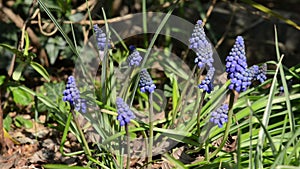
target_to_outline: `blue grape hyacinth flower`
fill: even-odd
[[[244,39],[240,36],[239,35],[236,39],[235,43],[229,54],[226,59],[226,72],[227,72],[229,77],[232,78],[233,75],[238,72],[239,73],[240,73],[244,72],[247,68],[247,64],[245,50]]]
[[[93,28],[96,35],[96,39],[98,48],[100,51],[104,51],[105,47],[107,46],[108,49],[112,48],[111,47],[110,41],[108,40],[107,39],[106,35],[103,31],[103,30],[98,27],[99,26],[95,24],[94,26],[93,24]]]
[[[221,107],[220,107],[216,110],[211,113],[210,123],[211,122],[217,125],[218,125],[219,128],[222,128],[224,123],[226,123],[228,120],[228,108],[229,110],[228,104],[222,104]]]
[[[146,69],[142,69],[140,73],[140,78],[139,85],[141,92],[145,93],[146,92],[148,91],[149,93],[153,93],[156,87],[154,83],[153,85],[153,81],[150,75]]]
[[[196,54],[197,56],[194,61],[198,66],[199,68],[203,68],[206,65],[210,67],[212,66],[213,61],[214,61],[212,56],[213,54],[212,47],[211,45],[206,38],[206,35],[204,31],[203,24],[202,20],[198,20],[197,23],[194,28],[193,31],[191,38],[189,40],[190,44],[189,48],[192,49],[196,50]]]
[[[118,97],[116,100],[117,112],[118,114],[117,119],[120,123],[120,127],[121,126],[127,125],[130,121],[130,120],[135,118],[135,116],[132,111],[131,111],[129,107],[123,100],[123,99]]]
[[[256,65],[251,66],[253,67],[248,68],[246,57],[245,49],[244,40],[240,35],[236,39],[235,43],[229,54],[226,59],[226,71],[228,74],[228,79],[231,79],[231,83],[228,88],[235,91],[240,92],[246,91],[247,89],[251,84],[253,80],[257,80],[261,82],[262,83],[267,79],[266,74],[267,65],[265,64],[264,64],[260,67]]]
[[[80,98],[80,93],[76,85],[75,78],[73,76],[69,76],[68,79],[66,86],[66,88],[63,92],[63,101],[65,102],[69,102],[71,106],[73,106],[77,112],[78,111],[79,111],[83,113],[86,113],[87,106],[86,105],[86,100]]]
[[[201,81],[201,82],[198,86],[199,88],[204,90],[205,92],[210,93],[211,93],[211,92],[213,89],[214,88],[213,83],[213,78],[215,69],[214,67],[210,67],[206,75],[205,79]]]
[[[128,63],[130,67],[137,66],[139,66],[142,60],[142,58],[140,54],[136,49],[135,46],[131,45],[129,46],[130,54],[127,59],[127,63]]]

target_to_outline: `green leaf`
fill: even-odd
[[[0,44],[0,46],[4,47],[3,48],[7,49],[12,52],[18,56],[22,56],[23,55],[22,52],[21,52],[15,48],[9,45],[5,44]]]
[[[30,66],[34,69],[43,77],[49,82],[50,80],[49,75],[45,68],[43,66],[36,62],[32,61],[30,62]]]
[[[15,119],[15,124],[17,127],[21,127],[24,126],[26,128],[32,128],[33,126],[33,124],[31,120],[25,119],[23,119],[25,118],[21,116],[17,116]]]
[[[13,99],[17,104],[26,105],[30,104],[33,100],[32,96],[28,93],[18,87],[11,87],[8,89],[10,89],[13,95]]]
[[[3,84],[6,78],[6,76],[2,75],[0,77],[0,86]]]
[[[25,62],[21,62],[14,71],[12,76],[13,80],[18,81],[19,81],[19,80],[21,76],[23,71],[27,65],[27,63]]]
[[[76,166],[71,166],[60,164],[47,164],[42,166],[46,169],[88,169],[86,167]]]
[[[10,126],[12,123],[12,118],[10,116],[6,116],[6,117],[3,121],[3,126],[7,132],[8,131],[10,130]]]
[[[25,48],[23,54],[24,56],[28,56],[28,52],[30,44],[30,42],[29,37],[27,32],[25,32]]]
[[[167,153],[166,152],[163,156],[170,162],[176,166],[176,169],[185,169],[188,167],[185,167],[183,163],[179,160],[176,159]]]
[[[242,0],[243,2],[248,4],[257,9],[265,13],[277,18],[281,20],[287,24],[288,24],[294,27],[299,30],[300,30],[300,26],[298,25],[293,21],[287,18],[286,18],[278,13],[273,11],[270,9],[262,5],[251,0]]]

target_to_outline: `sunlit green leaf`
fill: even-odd
[[[13,95],[13,99],[17,104],[26,105],[30,104],[33,100],[32,96],[28,93],[18,87],[10,87],[10,89]]]
[[[43,77],[48,81],[50,81],[50,78],[48,73],[44,67],[38,63],[33,61],[31,61],[30,64],[30,66],[34,69]]]

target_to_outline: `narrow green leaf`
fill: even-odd
[[[21,77],[23,71],[27,65],[28,64],[24,62],[20,62],[20,63],[14,71],[12,76],[13,80],[18,81],[19,81],[19,80]]]
[[[30,52],[28,52],[30,44],[30,42],[29,37],[27,32],[25,30],[25,46],[23,54],[24,56],[28,56],[28,53]]]
[[[22,56],[23,55],[20,51],[13,47],[9,45],[5,44],[0,44],[0,46],[1,46],[6,49],[7,49],[12,52],[18,56]]]
[[[177,113],[175,111],[178,103],[179,97],[179,93],[178,82],[175,76],[172,74],[171,78],[172,86],[173,87],[172,90],[172,99],[173,105],[172,103],[173,109],[173,113]]]
[[[49,74],[48,73],[44,67],[38,63],[33,61],[31,61],[30,64],[30,66],[34,69],[43,77],[49,82],[50,80]]]
[[[282,65],[279,66],[280,73],[282,84],[284,88],[284,95],[286,99],[286,105],[288,112],[290,127],[291,131],[294,132],[295,132],[295,123],[294,116],[292,111],[291,104],[289,97],[290,94],[289,93],[288,86],[286,80],[285,74]],[[280,60],[280,54],[278,42],[278,38],[276,26],[274,26],[275,38],[275,43],[276,53],[278,61]]]
[[[178,169],[187,169],[187,167],[185,167],[183,163],[179,160],[176,159],[167,153],[163,154],[163,155],[171,164],[175,165],[175,168]]]
[[[45,4],[42,0],[38,0],[38,2],[40,6],[47,14],[52,21],[63,36],[69,45],[71,49],[77,57],[79,59],[80,59],[79,54],[74,45],[68,36],[64,31],[63,29],[55,18]]]
[[[269,95],[266,107],[263,115],[262,124],[266,129],[268,126],[269,120],[272,108],[272,102],[274,97],[276,86],[275,88],[277,81],[277,76],[283,57],[282,55],[277,65],[276,71],[274,77],[273,76],[273,81],[271,86]],[[265,138],[265,132],[263,127],[261,126],[258,137],[258,141],[256,151],[255,159],[257,162],[258,168],[263,168],[263,158],[262,153],[263,155],[263,150]]]
[[[242,0],[242,2],[246,3],[259,10],[265,13],[277,18],[281,20],[287,24],[292,26],[299,30],[300,30],[300,26],[298,25],[293,21],[287,18],[286,18],[278,13],[277,13],[266,7],[262,5],[251,0]]]
[[[47,164],[42,166],[46,169],[87,169],[89,168],[78,166],[71,166],[60,164]]]

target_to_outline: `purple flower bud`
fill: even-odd
[[[127,59],[127,63],[128,63],[130,67],[135,66],[139,66],[142,60],[142,58],[140,54],[132,44],[130,47],[129,45],[130,53],[130,54]]]

